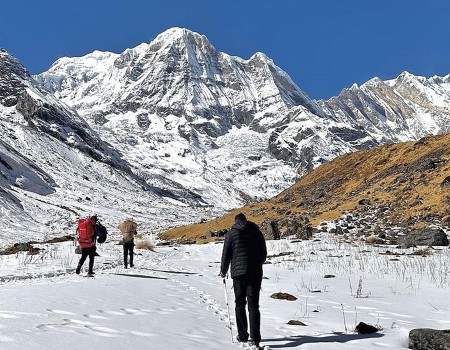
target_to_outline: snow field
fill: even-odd
[[[65,242],[31,257],[22,254],[0,257],[0,275],[4,277],[0,287],[0,345],[2,349],[60,349],[66,347],[73,349],[97,348],[102,349],[142,348],[199,349],[226,349],[242,347],[237,343],[231,344],[223,284],[218,274],[222,247],[221,243],[165,247],[156,247],[155,252],[136,250],[135,269],[123,270],[121,248],[112,242],[101,245],[95,265],[96,278],[75,275],[73,271],[79,257],[73,253],[73,243]],[[321,234],[314,240],[297,242],[284,240],[267,242],[270,259],[264,267],[264,277],[260,300],[262,320],[262,345],[272,348],[325,349],[407,349],[409,331],[414,328],[425,327],[446,329],[450,326],[450,304],[447,300],[448,274],[447,266],[450,256],[448,249],[436,250],[426,257],[405,255],[413,250],[398,250],[396,255],[384,254],[393,247],[377,247],[359,243],[352,244],[340,242],[330,234]],[[373,335],[357,335],[352,330],[360,321],[380,327],[381,331]],[[234,337],[236,333],[232,280],[226,279]],[[286,292],[298,297],[296,301],[277,300],[270,297],[275,292]],[[288,325],[290,319],[304,322],[304,327]],[[327,273],[335,278],[323,278]]]

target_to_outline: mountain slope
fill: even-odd
[[[196,213],[194,208],[202,205],[197,196],[184,191],[181,203],[177,194],[148,184],[144,178],[132,172],[128,163],[122,159],[120,154],[109,145],[73,110],[59,101],[35,81],[18,61],[2,49],[0,53],[0,139],[0,227],[0,245],[31,239],[42,239],[46,236],[73,233],[76,219],[81,216],[96,213],[101,215],[106,209],[116,211],[116,216],[104,218],[107,225],[114,225],[123,217],[130,216],[147,221],[141,228],[155,229],[159,227],[168,227],[179,220],[186,222]],[[158,222],[153,221],[155,217],[159,218]],[[177,211],[177,218],[172,216]],[[14,232],[13,236],[5,233]]]
[[[383,146],[366,151],[360,151],[345,155],[319,167],[302,178],[295,184],[272,199],[238,209],[224,216],[206,223],[173,229],[162,234],[162,238],[171,239],[185,235],[190,238],[198,238],[211,231],[217,231],[231,226],[234,216],[240,211],[245,213],[252,219],[259,223],[267,219],[278,220],[299,215],[304,215],[310,218],[314,226],[325,220],[335,220],[348,213],[352,215],[370,217],[371,225],[381,224],[388,227],[400,226],[407,227],[448,221],[450,197],[450,133],[446,135],[427,137],[415,142],[408,142]]]
[[[320,101],[319,104],[325,112],[338,121],[351,124],[358,123],[379,143],[396,142],[411,140],[416,140],[424,136],[432,134],[442,134],[450,131],[449,117],[450,113],[450,75],[443,78],[435,77],[427,79],[404,72],[396,79],[389,81],[385,81],[375,78],[359,87],[355,85],[348,89],[343,90],[340,95],[327,101]]]

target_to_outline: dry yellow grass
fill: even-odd
[[[136,249],[151,250],[153,251],[154,249],[154,245],[148,240],[139,240],[141,241],[137,241],[137,243],[135,245]]]
[[[345,155],[319,167],[302,178],[295,184],[272,199],[238,209],[222,217],[214,219],[208,222],[175,228],[162,233],[161,237],[165,239],[185,238],[196,239],[211,231],[217,231],[231,226],[235,215],[239,212],[245,213],[248,218],[258,223],[267,218],[275,219],[296,214],[308,216],[314,225],[326,220],[335,220],[345,212],[390,206],[390,210],[384,214],[386,219],[394,223],[406,223],[418,226],[430,221],[435,217],[442,217],[449,214],[450,196],[450,187],[441,186],[445,179],[450,177],[450,134],[427,137],[419,141],[388,145],[367,151],[360,151]]]

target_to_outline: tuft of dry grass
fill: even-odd
[[[426,256],[434,255],[433,254],[433,252],[431,248],[427,247],[426,248],[418,249],[411,253],[411,255]]]
[[[135,245],[136,249],[138,249],[149,250],[154,251],[154,245],[148,240],[140,240],[142,241],[138,241]]]
[[[375,236],[372,235],[372,236],[367,237],[366,242],[368,244],[384,244],[385,242],[384,240],[379,237]]]

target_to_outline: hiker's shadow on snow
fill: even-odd
[[[385,336],[379,333],[367,334],[351,334],[337,333],[333,333],[328,335],[315,337],[313,336],[296,336],[280,338],[266,339],[261,340],[272,349],[281,348],[297,347],[303,344],[322,343],[345,343],[350,341],[357,340],[372,338],[379,338]],[[282,344],[266,344],[269,342],[286,342]]]

